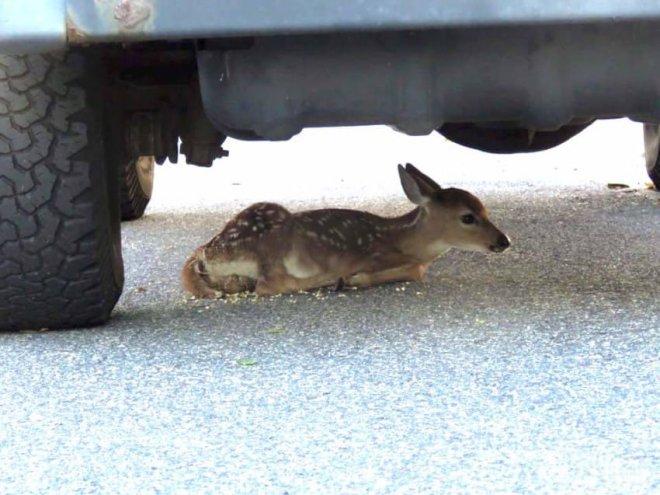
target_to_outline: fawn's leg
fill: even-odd
[[[271,295],[304,291],[335,285],[337,282],[337,278],[328,278],[326,275],[301,279],[293,277],[288,276],[261,277],[257,281],[255,291],[258,295]]]
[[[229,275],[218,280],[217,286],[222,294],[232,294],[244,292],[250,292],[255,290],[256,280],[250,277],[238,275]]]
[[[421,281],[428,266],[427,264],[419,265],[407,265],[375,272],[364,272],[358,273],[350,277],[345,281],[348,286],[368,286],[387,282],[404,281]]]

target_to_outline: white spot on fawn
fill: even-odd
[[[330,230],[333,233],[343,240],[345,240],[345,236],[343,234],[339,229],[334,228]]]
[[[216,278],[234,275],[244,276],[252,278],[258,278],[258,265],[256,261],[248,260],[239,260],[233,260],[214,262],[207,261],[206,268],[211,278]]]
[[[298,254],[294,251],[290,251],[283,259],[283,264],[288,274],[296,278],[302,279],[312,277],[319,274],[320,270],[318,266],[303,263]]]

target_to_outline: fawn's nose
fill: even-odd
[[[497,238],[497,239],[495,244],[490,246],[491,251],[496,252],[502,252],[507,249],[511,245],[510,241],[506,235],[502,234]]]

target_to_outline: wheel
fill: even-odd
[[[648,174],[656,189],[656,190],[660,190],[660,124],[644,124],[645,157],[647,170]]]
[[[151,198],[153,188],[154,174],[154,158],[144,156],[137,159],[129,160],[122,169],[122,173],[120,178],[121,194],[121,219],[128,221],[137,219],[143,216],[145,210]]]
[[[91,326],[107,320],[122,290],[124,273],[121,252],[118,172],[104,160],[104,127],[100,72],[94,66],[91,59],[78,52],[59,55],[0,56],[0,329],[5,330]]]
[[[491,153],[501,154],[522,153],[542,151],[560,145],[586,128],[591,122],[581,124],[573,124],[564,126],[555,131],[543,131],[531,132],[527,129],[515,127],[499,127],[465,123],[448,123],[436,130],[449,140],[455,143],[474,149]]]

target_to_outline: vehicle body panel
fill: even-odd
[[[0,53],[18,53],[37,52],[64,48],[66,44],[65,18],[66,14],[66,0],[2,0],[0,4]]]
[[[66,43],[75,44],[113,41],[166,40],[282,34],[377,30],[401,30],[452,27],[617,21],[660,19],[660,3],[656,0],[572,0],[557,2],[542,0],[361,0],[194,0],[6,0],[0,3],[0,52],[17,51],[35,51],[64,48]]]

